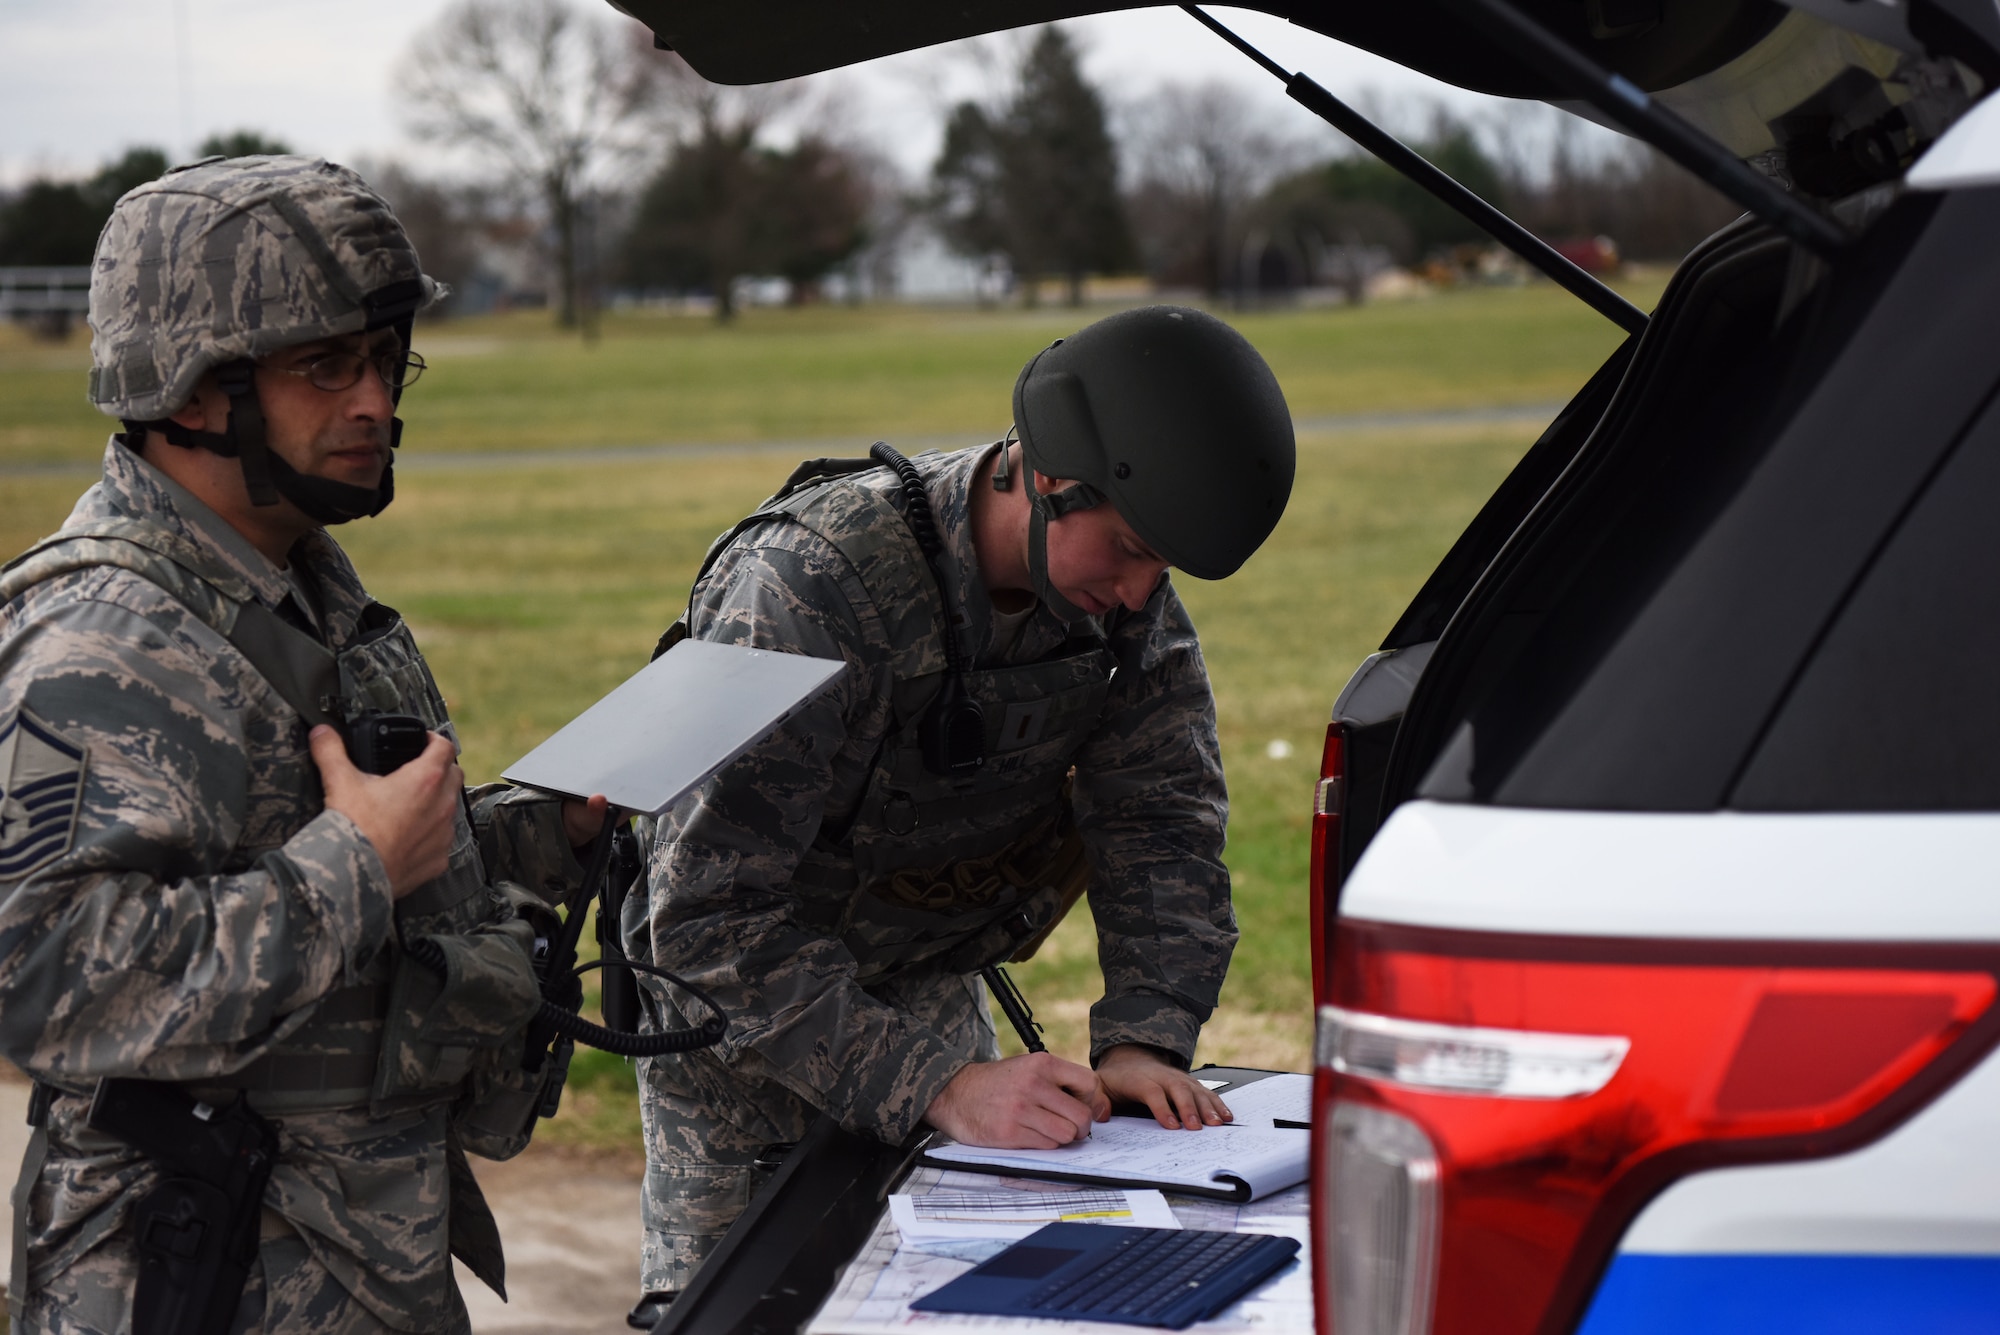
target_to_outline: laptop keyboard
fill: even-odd
[[[1134,1229],[1140,1235],[1124,1243],[1100,1267],[1083,1276],[1046,1285],[1030,1294],[1022,1306],[1047,1313],[1126,1319],[1142,1324],[1161,1313],[1266,1240],[1259,1235],[1192,1230]]]

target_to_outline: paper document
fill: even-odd
[[[955,1259],[932,1250],[951,1243],[919,1243],[906,1238],[887,1211],[806,1329],[808,1335],[901,1335],[915,1331],[977,1335],[1161,1335],[1157,1329],[1105,1323],[911,1312],[908,1302],[967,1272],[984,1254]],[[1190,1328],[1191,1335],[1310,1335],[1314,1328],[1309,1266],[1296,1262],[1286,1272],[1210,1320]],[[1167,1202],[1182,1227],[1281,1234],[1307,1240],[1307,1193],[1303,1185],[1248,1206],[1177,1196]],[[994,1179],[922,1166],[905,1183],[907,1193],[995,1194],[980,1188]],[[1082,1192],[1056,1184],[1020,1182],[1013,1189],[1031,1193],[1037,1189],[1072,1200]]]
[[[912,1243],[964,1239],[1021,1239],[1052,1222],[1080,1222],[1178,1229],[1178,1222],[1160,1191],[1115,1189],[1048,1192],[1013,1190],[935,1191],[923,1195],[897,1194],[890,1197],[891,1214],[904,1240]]]
[[[1214,1126],[1195,1131],[1166,1129],[1150,1118],[1115,1117],[1094,1126],[1088,1139],[1050,1150],[1001,1150],[946,1143],[926,1151],[925,1160],[947,1166],[1013,1172],[1058,1180],[1155,1187],[1242,1201],[1255,1200],[1306,1180],[1309,1134],[1305,1130],[1235,1125]]]
[[[1280,1073],[1249,1082],[1226,1087],[1220,1095],[1235,1117],[1234,1125],[1271,1127],[1277,1120],[1302,1125],[1310,1120],[1312,1076],[1294,1073]]]

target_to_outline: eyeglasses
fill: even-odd
[[[361,380],[364,367],[373,366],[386,387],[394,391],[406,388],[417,380],[427,367],[424,358],[416,353],[397,350],[371,356],[349,351],[333,351],[315,356],[294,367],[278,366],[260,363],[266,369],[306,378],[315,388],[328,392],[340,392],[353,387]]]

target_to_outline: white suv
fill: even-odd
[[[1315,1238],[1320,1327],[1347,1335],[2000,1330],[2000,709],[2000,97],[1987,97],[1932,145],[1905,179],[1835,209],[1855,238],[1828,263],[1748,220],[1711,239],[1682,265],[1643,336],[1620,352],[1529,456],[1335,707],[1316,815],[1317,1063]]]

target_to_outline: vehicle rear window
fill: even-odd
[[[1735,786],[1729,805],[1754,810],[2000,809],[2000,408],[1989,408],[1913,503],[1797,678]]]

